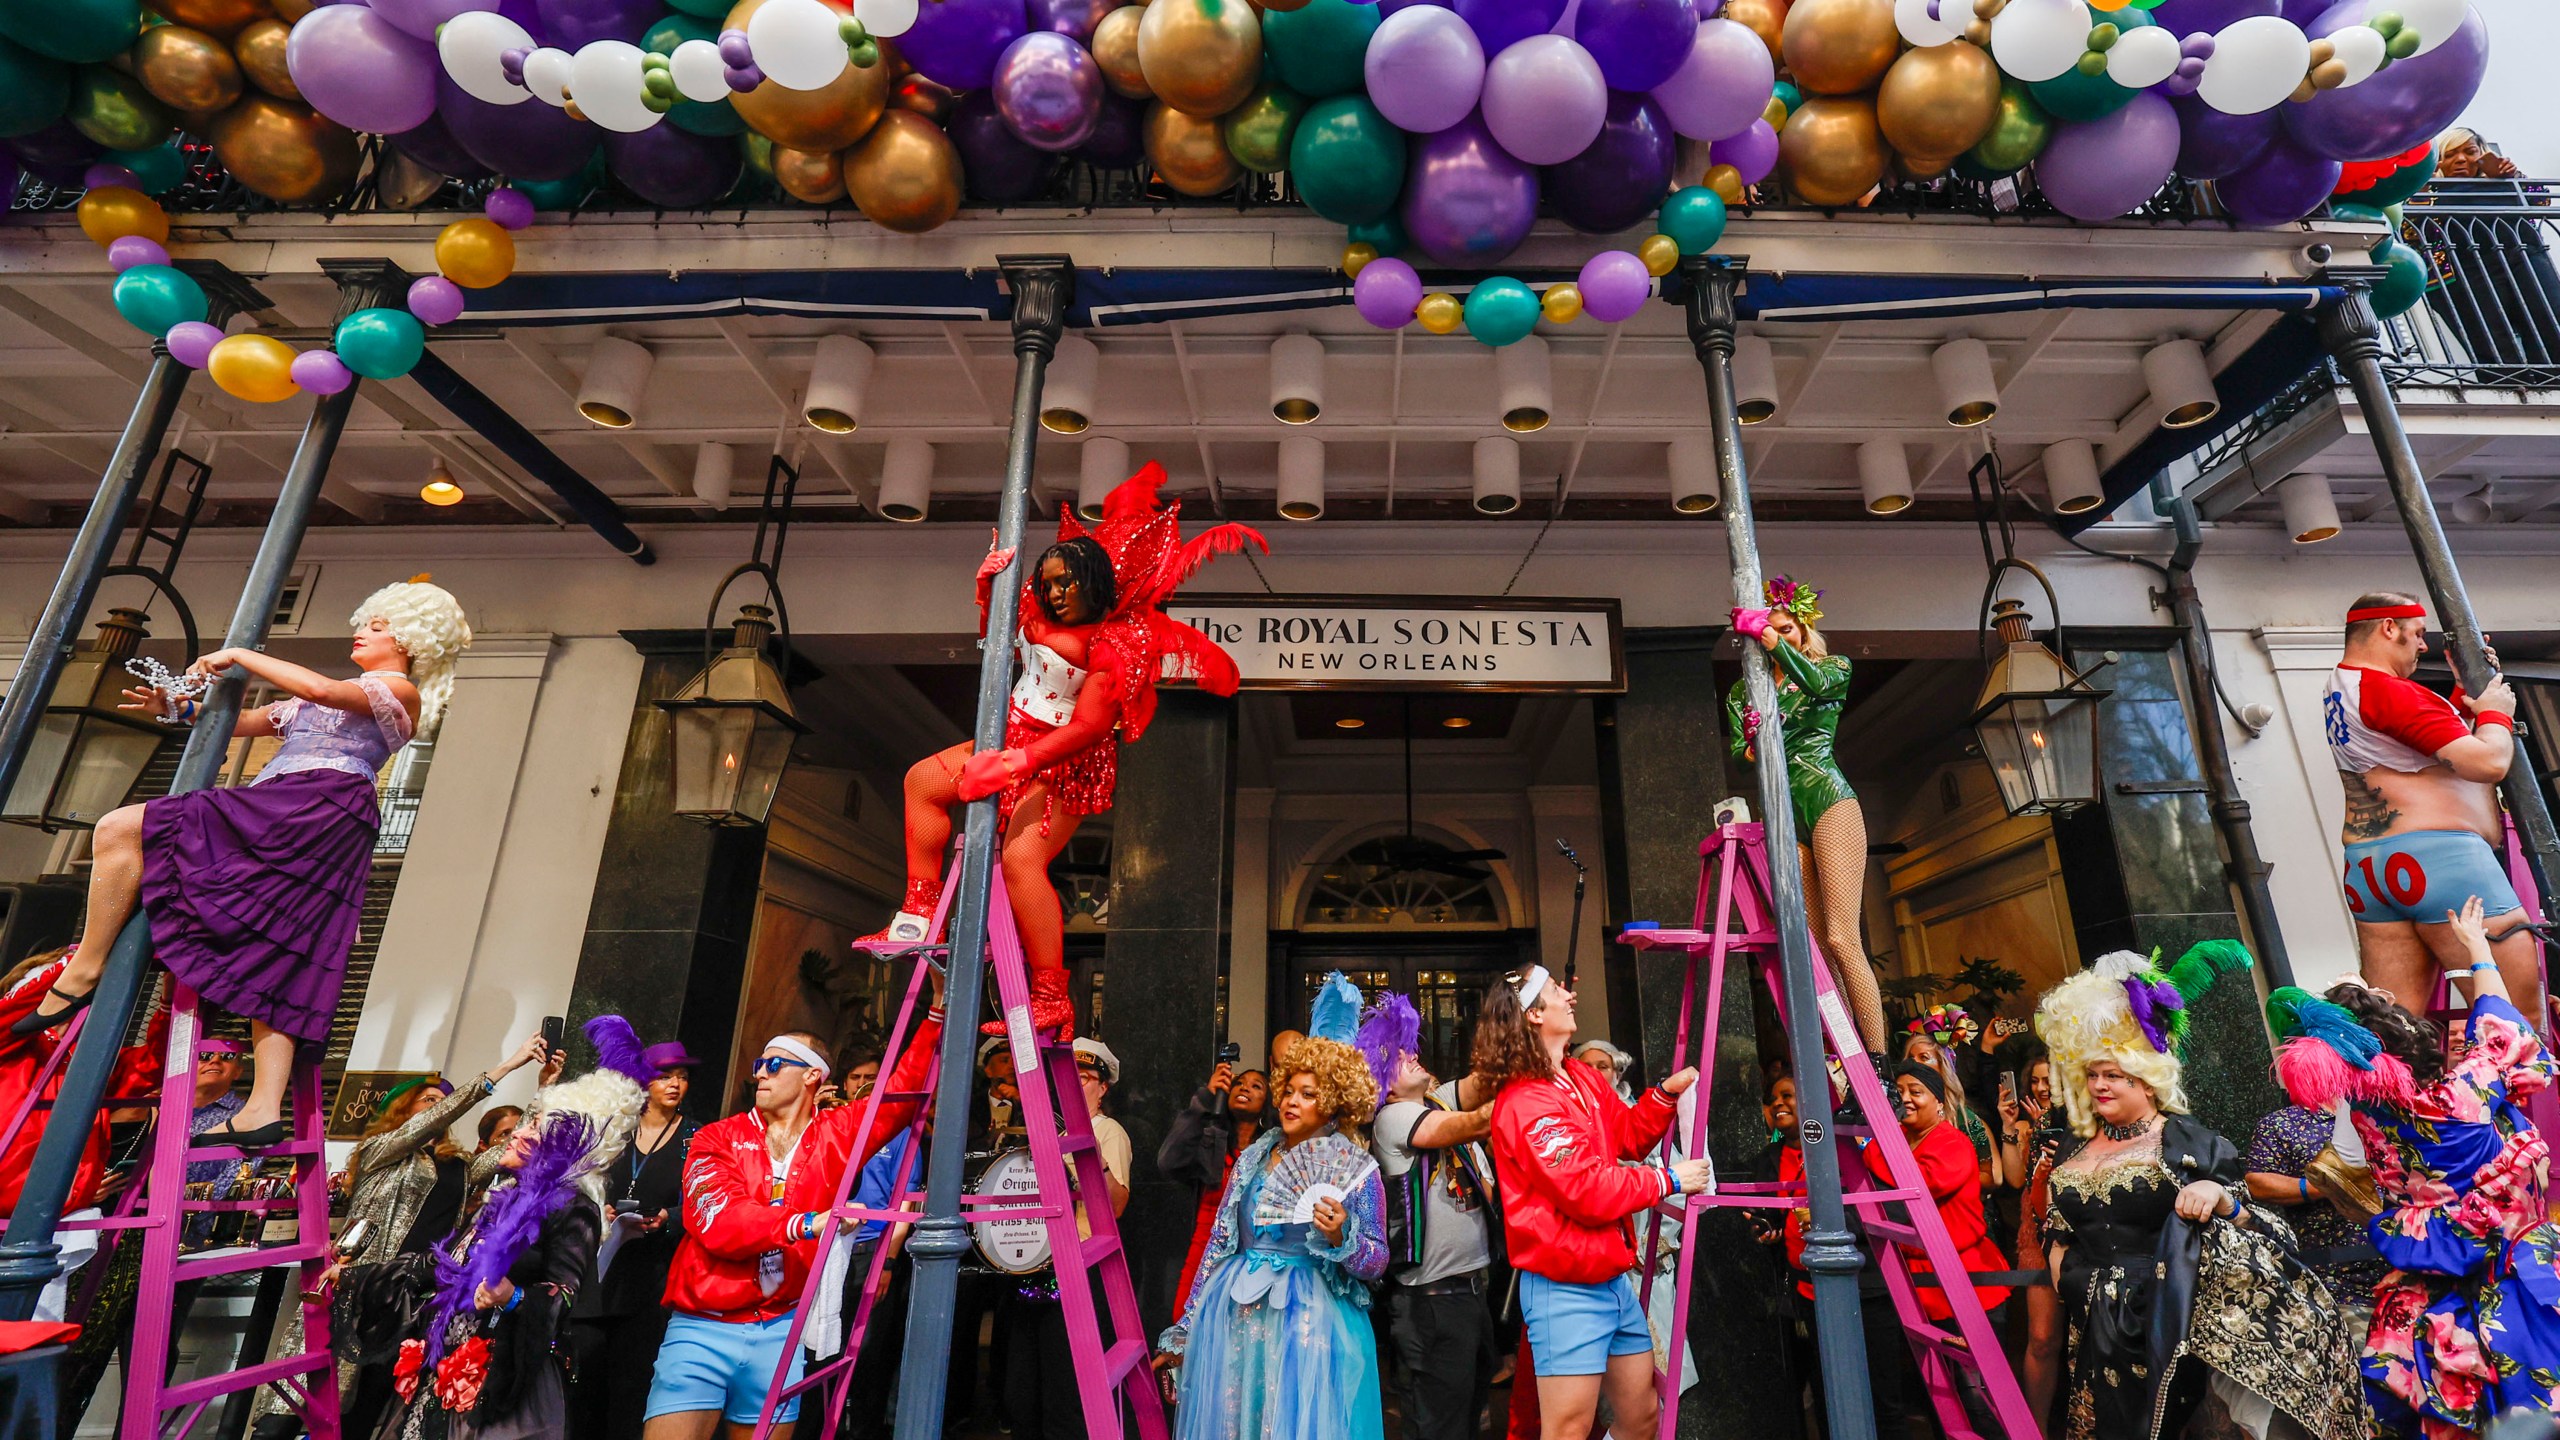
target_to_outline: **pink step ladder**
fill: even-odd
[[[1037,1183],[1036,1197],[962,1196],[963,1218],[970,1222],[1038,1221],[1046,1230],[1088,1434],[1094,1440],[1124,1440],[1126,1418],[1134,1414],[1136,1440],[1168,1440],[1169,1429],[1149,1364],[1150,1350],[1071,1046],[1031,1031],[1026,964],[1000,870],[990,878],[989,957],[1017,1073],[1021,1113]],[[929,1141],[923,1125],[936,1103],[937,1062],[921,1091],[886,1094],[876,1089],[864,1105],[853,1154],[866,1153],[883,1102],[918,1101],[907,1147],[895,1171],[892,1208],[865,1208],[852,1203],[862,1167],[848,1165],[833,1201],[838,1223],[823,1232],[753,1439],[767,1440],[781,1403],[823,1388],[827,1393],[826,1428],[799,1434],[836,1435],[851,1374],[889,1280],[890,1246],[877,1245],[837,1355],[809,1369],[798,1383],[785,1383],[836,1246],[850,1243],[849,1227],[868,1220],[894,1227],[913,1223],[923,1215],[924,1190],[912,1187]],[[949,946],[876,942],[859,947],[886,958],[919,959],[885,1047],[890,1058],[903,1054],[920,1015],[927,965],[940,965]],[[933,918],[933,933],[942,934],[958,883],[954,872]],[[1099,1319],[1106,1306],[1115,1340],[1105,1344]],[[945,1118],[957,1122],[968,1113],[963,1095]],[[953,1016],[951,1025],[973,1024],[974,1017]],[[1092,1235],[1079,1233],[1080,1208]]]
[[[1954,1334],[1924,1316],[1910,1260],[1917,1254],[1937,1276],[1961,1276],[1966,1272],[1899,1126],[1887,1123],[1869,1130],[1842,1125],[1841,1137],[1864,1137],[1882,1153],[1892,1186],[1880,1189],[1853,1148],[1841,1146],[1840,1167],[1847,1211],[1875,1255],[1943,1431],[1956,1440],[1984,1440],[1964,1401],[1969,1390],[1993,1416],[2008,1440],[2041,1440],[2039,1430],[1994,1330],[1971,1284],[1947,1284],[1942,1291],[1953,1312]],[[1630,929],[1621,938],[1635,949],[1678,952],[1689,958],[1671,1067],[1685,1068],[1693,1054],[1711,1055],[1730,955],[1751,961],[1784,1023],[1786,1009],[1762,826],[1743,823],[1723,825],[1705,840],[1695,915],[1690,930]],[[1774,1183],[1717,1183],[1706,1192],[1666,1202],[1654,1213],[1645,1267],[1648,1300],[1665,1218],[1680,1226],[1673,1333],[1686,1333],[1701,1214],[1718,1207],[1804,1208],[1807,1199]],[[1815,948],[1814,985],[1827,1048],[1863,1113],[1874,1118],[1897,1113]],[[1662,1381],[1659,1440],[1672,1440],[1679,1419],[1681,1346],[1673,1344]],[[1687,1154],[1704,1156],[1716,1066],[1702,1066]],[[1699,1004],[1702,964],[1706,993]]]

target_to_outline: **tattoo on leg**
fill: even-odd
[[[2340,772],[2346,803],[2343,833],[2346,840],[2352,842],[2378,838],[2387,834],[2401,815],[2369,781],[2359,774]]]

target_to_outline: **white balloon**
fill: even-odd
[[[566,91],[569,82],[573,58],[568,52],[552,47],[541,47],[532,51],[524,61],[523,72],[526,89],[535,97],[555,107],[565,106],[568,102]]]
[[[1940,20],[1960,34],[1977,18],[1975,0],[1942,0],[1938,11]]]
[[[513,105],[532,98],[530,91],[506,80],[500,57],[508,48],[532,48],[532,38],[518,23],[492,11],[472,11],[455,16],[440,27],[436,41],[442,66],[458,86],[475,98],[494,105]]]
[[[915,24],[919,11],[918,0],[855,0],[854,13],[872,36],[879,38],[894,38],[907,32]]]
[[[2146,89],[2167,80],[2175,71],[2182,58],[2180,42],[2167,28],[2154,25],[2125,30],[2107,53],[2107,74],[2115,83],[2129,89]]]
[[[607,130],[623,133],[636,133],[653,127],[664,117],[644,104],[642,49],[625,41],[607,40],[591,42],[575,53],[568,92],[587,119]]]
[[[2241,19],[2216,34],[2214,55],[2207,61],[2197,94],[2204,103],[2227,114],[2246,115],[2264,112],[2289,99],[2309,71],[2310,42],[2299,27],[2279,16],[2267,15]]]
[[[2387,40],[2368,26],[2358,25],[2341,28],[2329,37],[2334,45],[2335,58],[2346,67],[2347,77],[2339,88],[2351,87],[2369,78],[2381,68],[2387,54]]]
[[[2408,26],[2417,30],[2421,41],[2414,55],[2423,56],[2451,38],[2464,22],[2470,8],[2468,0],[2400,0],[2394,6]]]
[[[1930,48],[1950,42],[1958,36],[1959,30],[1929,13],[1930,0],[1894,0],[1893,12],[1898,31],[1906,42],[1917,48]]]
[[[851,61],[840,30],[841,14],[816,0],[768,0],[749,21],[747,35],[754,62],[767,78],[783,88],[806,91],[821,89],[833,83]]]
[[[679,94],[688,100],[709,103],[728,99],[732,93],[726,79],[726,65],[715,42],[697,39],[685,41],[677,45],[669,58],[669,68]]]
[[[2000,71],[2027,84],[2055,78],[2072,69],[2086,49],[2091,26],[2088,12],[2078,0],[2012,0],[1992,22],[1992,51]]]
[[[1532,165],[1560,164],[1587,149],[1606,123],[1608,88],[1595,59],[1577,42],[1560,35],[1532,35],[1505,48],[1488,64],[1483,94],[1487,125],[1497,143],[1519,161]],[[1538,112],[1530,124],[1522,106],[1500,104],[1497,95],[1516,86],[1550,98],[1550,107]]]

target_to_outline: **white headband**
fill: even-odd
[[[1551,977],[1549,971],[1542,965],[1533,964],[1518,984],[1515,992],[1521,1007],[1524,1011],[1533,1008]]]
[[[830,1077],[830,1068],[816,1051],[804,1043],[788,1035],[779,1035],[769,1040],[765,1048],[769,1050],[779,1050],[803,1062],[812,1069],[821,1081]]]

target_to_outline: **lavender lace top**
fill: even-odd
[[[291,698],[267,706],[270,722],[284,744],[260,771],[253,784],[291,773],[325,769],[342,771],[371,780],[391,756],[410,741],[415,730],[407,710],[390,688],[389,678],[399,672],[367,672],[356,680],[371,704],[368,716]]]

